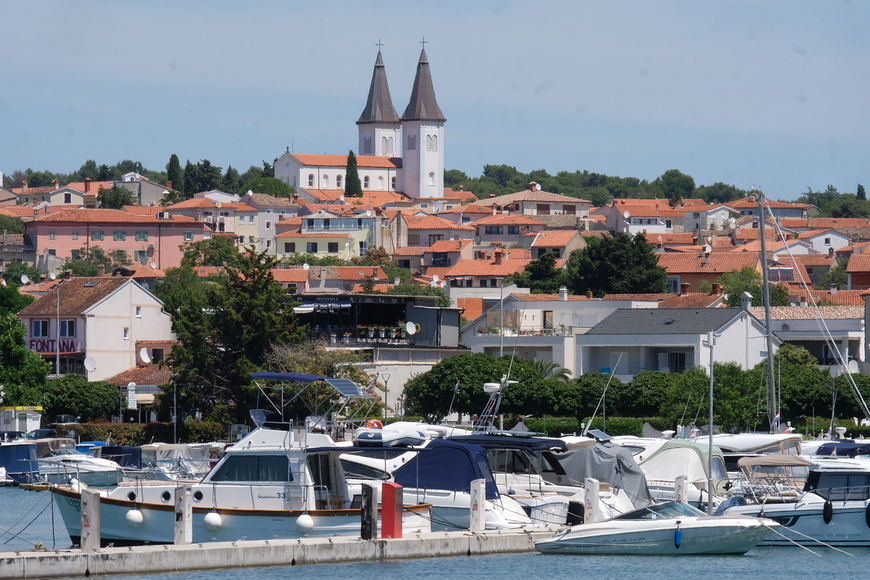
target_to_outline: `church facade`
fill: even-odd
[[[356,156],[359,176],[364,191],[388,191],[401,193],[410,198],[441,198],[444,193],[444,125],[446,120],[436,100],[427,54],[424,48],[421,52],[409,103],[400,118],[393,105],[381,52],[378,52],[366,105],[357,123],[359,138]],[[275,177],[303,193],[307,190],[343,191],[345,187],[347,155],[296,154],[288,150],[275,162]]]

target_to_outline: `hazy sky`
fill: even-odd
[[[214,165],[244,170],[285,152],[345,154],[358,148],[356,122],[364,107],[379,39],[395,107],[400,115],[407,104],[424,36],[439,106],[447,117],[444,145],[446,167],[479,177],[485,164],[509,164],[520,170],[583,171],[652,180],[671,168],[691,175],[699,186],[723,182],[747,189],[755,184],[772,199],[788,199],[833,185],[842,193],[854,193],[858,183],[870,186],[870,1],[861,0],[611,0],[457,1],[129,0],[4,0],[2,7],[0,117],[3,121],[0,172],[31,169],[68,173],[90,160],[109,165],[128,158],[160,171],[174,152],[184,162],[207,159]]]

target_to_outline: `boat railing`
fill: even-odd
[[[808,490],[826,500],[835,501],[865,501],[870,499],[870,485],[863,485],[859,486],[819,488]]]

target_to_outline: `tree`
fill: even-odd
[[[47,376],[53,366],[38,354],[26,347],[27,332],[25,327],[14,313],[0,314],[0,383],[4,388],[4,405],[17,406],[44,405],[45,401],[45,389]]]
[[[108,209],[121,209],[126,205],[134,205],[135,203],[132,192],[128,188],[121,186],[115,185],[107,190],[100,186],[97,197],[98,204],[101,208]]]
[[[583,294],[591,290],[598,298],[609,293],[664,293],[667,289],[667,275],[665,269],[659,266],[653,245],[647,242],[643,234],[633,236],[623,233],[618,233],[610,238],[587,238],[587,247],[571,252],[566,267],[566,285],[573,294]]]
[[[267,177],[263,176],[254,178],[245,182],[238,189],[244,192],[251,191],[255,193],[262,193],[276,197],[289,198],[296,192],[295,188],[291,187],[280,180],[273,177]]]
[[[100,246],[94,246],[89,249],[84,247],[80,248],[76,253],[75,257],[66,260],[63,266],[63,270],[71,271],[73,276],[78,277],[94,277],[100,275],[101,269],[103,273],[109,273],[115,266],[130,265],[131,262],[124,251],[114,251],[110,257]]]
[[[241,256],[234,237],[216,236],[211,238],[182,244],[181,248],[183,255],[180,265],[193,267],[200,266],[223,266],[237,264]]]
[[[857,200],[863,201],[867,200],[866,196],[866,192],[864,187],[862,184],[858,184],[857,189],[856,196]]]
[[[717,281],[722,284],[723,292],[728,296],[727,305],[731,307],[741,307],[741,295],[746,291],[753,296],[752,306],[763,306],[762,293],[762,286],[763,282],[762,275],[756,270],[750,267],[744,268],[723,274]],[[790,302],[787,289],[778,284],[769,284],[771,306],[788,306]]]
[[[36,299],[28,294],[23,294],[18,291],[18,285],[7,284],[0,285],[0,315],[9,313],[16,314],[25,307]]]
[[[168,357],[173,369],[174,377],[187,403],[198,406],[206,416],[241,422],[246,419],[251,402],[246,396],[251,373],[261,369],[273,344],[296,344],[306,339],[293,311],[293,303],[271,273],[277,261],[265,252],[258,253],[250,246],[236,265],[228,266],[226,278],[221,280],[211,294],[211,307],[204,311],[195,300],[181,305],[173,316],[173,326],[178,342]]]
[[[9,234],[23,234],[25,231],[24,224],[21,218],[5,215],[0,215],[0,233],[5,232]]]
[[[6,264],[3,276],[7,284],[16,288],[24,284],[22,277],[24,276],[32,282],[37,282],[42,278],[42,273],[32,265],[22,262],[11,262]]]
[[[451,304],[451,299],[445,290],[438,286],[425,285],[407,282],[403,282],[388,289],[385,294],[389,295],[410,296],[436,296],[435,306],[440,307],[449,307]]]
[[[844,289],[848,287],[848,276],[847,271],[848,263],[848,259],[844,259],[835,266],[824,273],[820,279],[820,283],[816,287],[819,289],[828,289],[834,286],[841,289]]]
[[[553,294],[558,292],[560,287],[565,284],[565,278],[564,271],[555,267],[557,254],[552,251],[548,251],[535,260],[533,260],[526,265],[523,271],[509,276],[505,279],[505,283],[516,283],[518,287],[527,288],[534,294]]]
[[[388,280],[391,281],[398,277],[401,282],[408,282],[413,276],[410,269],[401,267],[386,251],[383,247],[378,247],[369,249],[364,256],[355,257],[350,260],[351,264],[363,266],[379,266],[384,270]]]
[[[356,157],[353,151],[351,149],[347,157],[345,184],[345,198],[356,197],[362,197],[363,193],[361,182],[359,176]]]
[[[237,170],[230,165],[227,169],[224,175],[221,190],[227,193],[236,194],[240,191],[241,178]]]
[[[676,206],[682,203],[683,198],[690,198],[695,188],[695,184],[694,179],[690,176],[682,173],[676,169],[672,169],[667,171],[658,178],[655,183],[659,184],[664,195],[670,202],[671,206]]]
[[[174,189],[180,193],[184,194],[184,178],[183,173],[178,156],[173,153],[166,167],[167,173],[167,188]]]
[[[78,417],[80,422],[87,422],[99,419],[107,418],[118,412],[122,397],[119,387],[103,381],[89,382],[81,375],[69,374],[60,378],[47,380],[45,415],[51,417],[61,414],[70,414]]]

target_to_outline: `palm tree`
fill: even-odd
[[[552,379],[567,382],[570,380],[572,373],[569,369],[562,367],[553,361],[534,359],[530,365],[533,371],[542,379]]]

